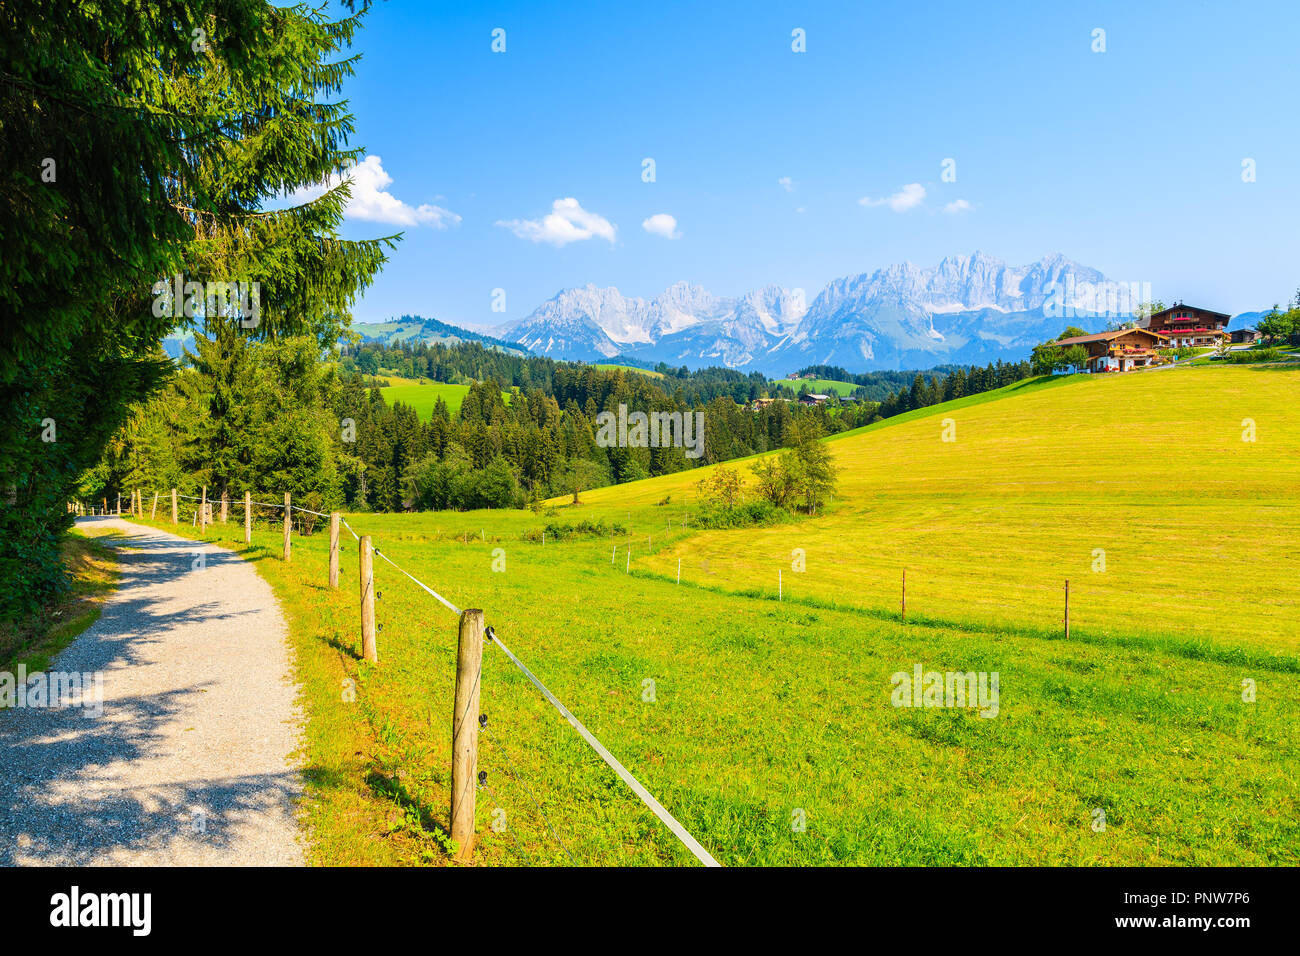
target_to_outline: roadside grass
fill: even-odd
[[[65,535],[60,545],[63,565],[67,574],[69,587],[62,595],[32,616],[16,625],[0,629],[0,671],[13,672],[22,664],[30,674],[47,669],[53,657],[93,624],[100,617],[102,600],[117,587],[118,567],[113,550],[106,542],[116,538],[115,534],[78,529]]]

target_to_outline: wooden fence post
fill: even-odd
[[[251,492],[246,491],[244,498],[244,539],[246,545],[251,545],[251,540],[252,521],[251,518]]]
[[[906,623],[906,570],[903,568],[902,575],[902,587],[901,610],[901,622]]]
[[[1068,579],[1066,579],[1064,591],[1065,595],[1064,616],[1064,636],[1067,641],[1069,639],[1070,631],[1069,600],[1070,588]]]
[[[116,496],[116,516],[120,518],[121,514],[120,493]]]
[[[467,609],[460,615],[452,736],[451,838],[458,843],[457,860],[468,863],[473,852],[477,772],[477,749],[479,721],[481,660],[484,631],[484,615],[481,609]]]
[[[177,489],[173,487],[171,490],[171,521],[174,526],[178,523],[178,510]]]
[[[377,663],[377,650],[375,632],[373,561],[373,550],[370,536],[366,535],[359,538],[359,568],[362,634],[362,655],[365,660]]]
[[[288,563],[291,558],[291,504],[290,493],[286,492],[284,496],[283,550],[283,560]]]
[[[206,527],[207,509],[206,486],[202,486],[201,499],[199,510],[199,525],[200,533],[203,533]]]
[[[223,525],[227,523],[228,517],[229,498],[228,489],[223,489],[221,501],[220,520]]]
[[[339,552],[340,520],[341,516],[339,512],[331,512],[330,535],[329,582],[331,588],[337,589],[339,585]]]
[[[155,492],[153,499],[151,511],[151,520],[156,519],[156,512],[159,495],[159,493]]]

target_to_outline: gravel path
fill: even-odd
[[[79,707],[0,709],[0,865],[303,865],[305,855],[294,810],[302,787],[296,756],[302,719],[291,680],[287,628],[270,586],[233,552],[113,518],[83,518],[77,523],[117,529],[130,536],[119,550],[119,590],[104,604],[101,617],[54,660],[51,672],[103,673],[103,709],[98,717]],[[195,568],[200,552],[205,566]]]

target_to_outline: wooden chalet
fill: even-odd
[[[1231,315],[1178,303],[1173,306],[1151,315],[1145,329],[1165,336],[1169,341],[1169,347],[1215,347],[1228,337],[1226,327],[1231,319]]]
[[[1061,339],[1054,343],[1064,348],[1079,344],[1088,352],[1087,369],[1092,372],[1127,371],[1159,364],[1163,361],[1157,353],[1157,349],[1168,348],[1168,343],[1163,335],[1140,328],[1131,328]]]

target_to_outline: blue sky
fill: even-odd
[[[683,278],[721,295],[736,295],[769,283],[806,290],[809,302],[829,280],[908,260],[923,266],[976,249],[1018,265],[1057,251],[1124,282],[1150,282],[1155,296],[1237,313],[1288,299],[1300,282],[1300,140],[1295,105],[1300,83],[1300,9],[1294,3],[1093,3],[593,4],[448,4],[392,0],[377,4],[357,37],[358,75],[346,88],[368,156],[365,187],[343,230],[349,238],[406,233],[390,262],[354,311],[363,322],[409,313],[480,327],[520,318],[562,288],[593,283],[647,298]],[[505,30],[505,53],[492,52],[494,29]],[[807,52],[792,51],[794,29],[804,30]],[[642,181],[645,158],[655,160],[655,182]],[[495,289],[505,290],[505,312],[492,311]],[[956,182],[943,181],[944,160],[954,159]],[[1246,159],[1254,160],[1255,182],[1242,182]],[[1105,52],[1094,52],[1096,28],[1104,30]]]

